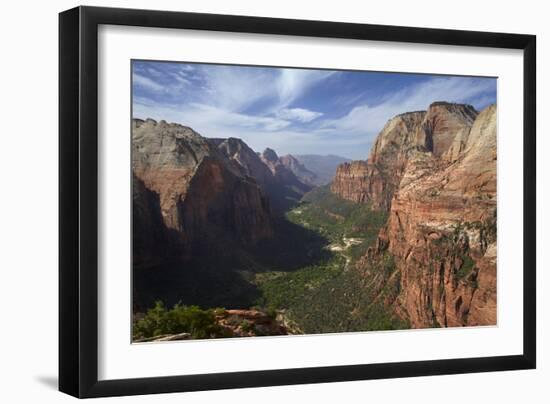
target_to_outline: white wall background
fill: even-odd
[[[3,8],[1,29],[0,98],[2,124],[0,134],[0,263],[2,270],[0,292],[0,401],[8,403],[39,402],[56,403],[69,402],[71,398],[56,391],[57,377],[57,60],[57,12],[79,5],[75,1],[61,0],[54,4],[36,1],[6,2]],[[400,402],[414,403],[515,402],[548,402],[550,373],[550,325],[547,311],[550,307],[550,277],[545,269],[550,261],[550,217],[544,206],[550,204],[550,191],[544,178],[550,175],[550,161],[543,152],[550,149],[550,141],[546,135],[550,130],[545,114],[550,108],[550,80],[545,73],[550,71],[550,28],[544,2],[528,0],[506,4],[494,1],[486,2],[466,0],[448,3],[437,0],[366,2],[347,0],[327,3],[286,0],[266,2],[251,0],[180,2],[158,0],[154,2],[109,0],[105,1],[90,1],[88,5],[143,8],[281,17],[443,28],[529,33],[538,35],[538,211],[538,337],[539,341],[538,370],[529,371],[326,384],[118,398],[109,399],[110,402],[145,403],[175,403],[184,400],[189,403],[298,402]]]

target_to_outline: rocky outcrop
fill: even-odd
[[[343,164],[338,167],[335,178],[331,186],[331,191],[345,199],[360,203],[369,203],[376,209],[389,210],[393,196],[399,186],[410,156],[418,152],[427,152],[436,157],[452,161],[464,150],[472,124],[478,112],[472,106],[468,105],[443,102],[435,102],[425,111],[410,112],[398,115],[388,121],[376,139],[367,160]]]
[[[388,222],[380,234],[376,248],[369,251],[370,256],[391,253],[400,274],[400,293],[394,304],[396,312],[410,321],[412,327],[496,325],[496,155],[496,106],[487,107],[478,115],[470,108],[457,108],[454,104],[432,104],[416,136],[422,147],[409,149],[399,183],[392,198]]]
[[[144,228],[138,231],[159,240],[170,238],[170,244],[178,246],[178,250],[189,253],[193,244],[201,243],[207,238],[226,235],[245,244],[253,244],[272,235],[272,228],[269,202],[254,179],[246,175],[222,153],[207,140],[191,129],[181,125],[149,120],[134,120],[132,134],[132,167],[134,178],[134,223]],[[146,239],[136,245],[135,257],[148,253]]]
[[[284,313],[267,313],[257,310],[250,310],[232,309],[228,310],[222,309],[216,309],[215,318],[215,323],[221,327],[220,333],[225,337],[244,337],[267,336],[272,336],[294,334],[301,334],[301,330],[288,326],[285,323]],[[138,339],[133,342],[137,343],[150,342],[163,342],[187,340],[193,339],[190,333],[180,333],[178,334],[165,334],[152,337]]]
[[[290,154],[280,157],[281,163],[287,168],[294,173],[295,176],[303,183],[312,187],[317,185],[318,179],[315,173],[307,169],[297,158]]]
[[[279,318],[278,313],[269,314],[256,310],[234,310],[224,310],[218,313],[216,317],[217,322],[227,331],[229,335],[237,337],[245,337],[275,335],[283,335],[292,334],[291,330],[287,328]]]
[[[462,149],[463,143],[467,137],[470,129],[478,113],[473,106],[465,104],[456,104],[444,102],[436,102],[431,104],[423,120],[421,130],[419,131],[418,142],[424,145],[427,150],[431,152],[434,156],[439,157],[453,149],[453,155],[457,156]]]

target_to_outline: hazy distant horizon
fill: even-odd
[[[143,119],[149,118],[185,124],[206,138],[240,138],[255,151],[261,152],[267,147],[274,149],[279,155],[333,155],[353,160],[366,159],[374,139],[387,121],[397,114],[418,110],[426,110],[432,102],[441,101],[472,104],[478,111],[496,101],[496,78],[488,78],[418,74],[261,67],[149,61],[132,61],[132,103],[133,117]]]
[[[264,149],[260,150],[255,149],[251,147],[254,152],[261,154],[267,147],[275,151],[279,157],[287,155],[291,155],[295,157],[311,156],[320,157],[330,157],[342,159],[353,160],[357,160],[350,157],[349,156],[337,155],[333,153],[326,154],[312,153],[294,153],[290,152],[286,153],[281,153],[276,149],[267,145]],[[132,118],[144,121],[148,119],[153,119],[158,122],[163,120],[170,124],[177,124],[189,127],[202,136],[207,139],[225,139],[227,138],[215,137],[203,136],[200,132],[196,131],[193,127],[180,122],[172,122],[165,119],[156,119],[149,117],[134,117]],[[234,138],[244,141],[245,140],[234,136],[229,137]],[[362,159],[366,161],[366,157]]]

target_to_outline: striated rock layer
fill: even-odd
[[[496,323],[496,147],[496,106],[487,107],[478,115],[469,107],[463,108],[450,104],[435,103],[427,112],[419,128],[414,130],[418,147],[406,147],[406,158],[391,200],[388,223],[381,232],[376,246],[367,253],[372,257],[391,252],[400,275],[400,293],[393,304],[398,315],[409,320],[412,327],[492,325]],[[373,148],[369,160],[378,153],[387,134],[385,127]]]

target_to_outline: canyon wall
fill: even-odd
[[[418,152],[411,156],[399,188],[393,199],[387,226],[381,234],[378,248],[391,252],[401,273],[401,292],[396,305],[410,321],[413,327],[441,326],[486,325],[496,325],[496,107],[492,105],[480,113],[464,141],[464,151],[458,154],[455,161],[439,159],[434,154]]]
[[[400,277],[399,292],[392,304],[394,311],[414,328],[485,325],[496,325],[496,105],[488,107],[478,114],[472,106],[439,102],[431,105],[428,111],[403,114],[391,119],[378,136],[367,161],[354,162],[340,166],[331,190],[344,198],[363,203],[371,203],[374,208],[388,210],[389,218],[386,226],[381,230],[376,246],[370,249],[360,266],[391,253]]]
[[[209,238],[226,235],[237,239],[244,244],[252,244],[262,239],[270,237],[272,233],[272,220],[269,202],[255,179],[244,174],[242,167],[232,162],[210,142],[189,128],[178,124],[169,124],[163,121],[158,122],[150,120],[134,120],[132,134],[133,203],[134,225],[139,227],[133,231],[136,238],[134,257],[140,257],[164,247],[164,256],[172,252],[188,255],[193,244],[202,243]]]
[[[240,170],[242,174],[254,179],[258,184],[265,195],[269,198],[270,204],[275,214],[281,215],[294,205],[298,203],[304,194],[312,189],[312,185],[307,183],[304,178],[300,178],[294,171],[295,166],[291,167],[290,156],[279,157],[275,151],[268,148],[261,154],[254,152],[243,140],[234,138],[226,139],[208,139],[208,141],[217,147],[222,154]]]
[[[477,112],[471,105],[437,102],[430,105],[427,111],[419,111],[400,114],[389,120],[377,137],[366,161],[361,160],[340,165],[337,170],[335,178],[331,186],[332,192],[341,196],[342,198],[361,203],[369,203],[376,209],[389,210],[393,196],[399,185],[410,156],[418,151],[428,152],[433,156],[451,160],[463,151],[465,142]]]
[[[204,252],[219,247],[228,238],[242,246],[251,246],[272,237],[275,216],[283,213],[300,199],[313,186],[302,183],[286,164],[289,158],[279,158],[274,150],[268,149],[261,154],[256,153],[241,139],[234,138],[220,139],[203,137],[188,127],[159,121],[134,119],[132,130],[133,218],[134,257],[138,264],[167,258],[171,259],[188,257],[200,247]]]

